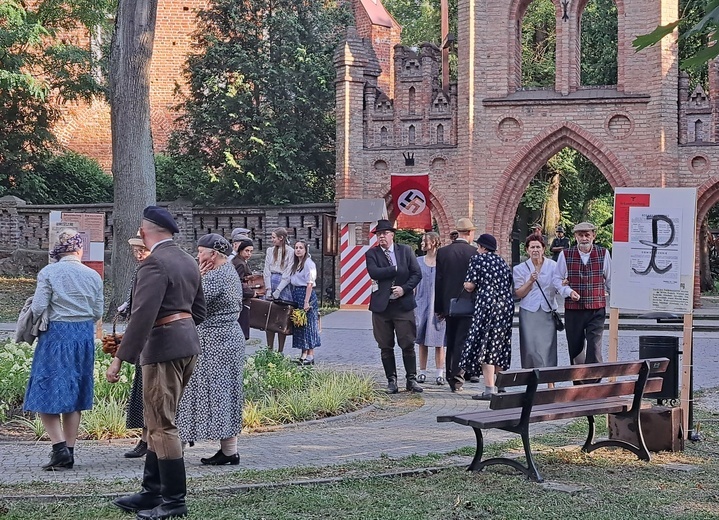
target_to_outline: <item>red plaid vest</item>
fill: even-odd
[[[603,274],[603,267],[606,249],[600,246],[594,245],[590,253],[590,258],[586,265],[582,263],[578,247],[575,245],[564,252],[567,266],[567,277],[570,287],[580,294],[580,300],[575,302],[570,298],[565,298],[565,309],[577,310],[602,308],[606,307],[605,288],[605,280]]]

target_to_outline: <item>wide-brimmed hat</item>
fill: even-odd
[[[169,231],[174,234],[179,233],[179,229],[175,221],[169,211],[164,208],[156,206],[147,206],[143,212],[143,219],[153,223],[162,228]]]
[[[476,228],[472,222],[469,218],[458,218],[456,229],[460,232],[466,232],[475,230]]]
[[[596,233],[596,227],[593,223],[587,222],[580,222],[574,226],[573,231],[574,233],[578,232],[589,231],[595,231]]]
[[[396,228],[394,228],[391,224],[389,220],[383,219],[381,219],[376,222],[378,222],[376,227],[373,231],[374,234],[384,231],[387,231],[396,232]]]
[[[205,247],[216,251],[227,256],[231,252],[232,248],[231,244],[222,236],[216,233],[210,233],[199,238],[197,243],[198,247]]]
[[[497,247],[497,243],[495,238],[493,235],[485,233],[480,236],[474,241],[479,245],[485,248],[490,251],[496,251]]]
[[[137,235],[128,239],[128,244],[131,246],[142,247],[146,247],[140,235],[140,231],[138,230]]]

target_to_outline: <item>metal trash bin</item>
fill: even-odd
[[[666,371],[662,374],[656,374],[651,377],[660,377],[664,380],[661,391],[643,395],[645,397],[660,400],[677,400],[679,396],[679,338],[670,336],[639,336],[639,358],[642,359],[665,357],[669,359],[669,364]]]

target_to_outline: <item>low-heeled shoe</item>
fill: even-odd
[[[74,465],[74,457],[67,447],[64,447],[59,450],[52,450],[51,455],[50,462],[42,466],[42,470],[51,471],[57,469],[72,469]]]
[[[224,454],[221,449],[216,454],[209,458],[201,458],[200,461],[203,465],[223,465],[227,464],[232,465],[238,465],[240,461],[240,458],[238,453],[229,456]]]

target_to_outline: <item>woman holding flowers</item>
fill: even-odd
[[[299,239],[294,246],[294,257],[291,271],[290,282],[292,289],[292,299],[306,315],[306,319],[301,320],[304,324],[296,324],[293,328],[293,348],[301,349],[300,364],[305,365],[314,365],[314,349],[321,346],[319,331],[319,313],[318,300],[314,290],[317,274],[316,266],[309,253],[307,243]]]

